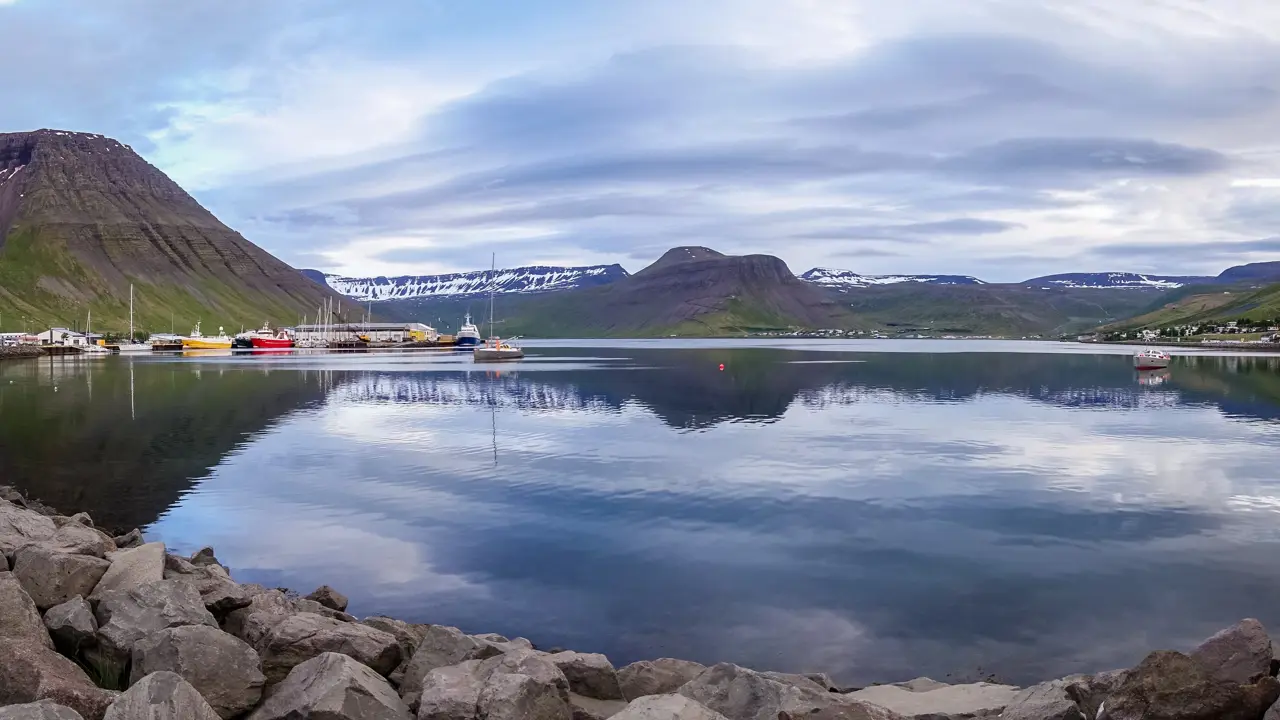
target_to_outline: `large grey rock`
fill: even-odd
[[[247,644],[215,627],[203,625],[192,625],[166,629],[139,641],[134,645],[132,655],[132,677],[134,683],[153,672],[166,671],[176,673],[192,685],[223,720],[237,717],[253,709],[261,699],[265,680],[257,653]]]
[[[644,696],[631,702],[624,710],[613,716],[614,720],[729,720],[722,715],[682,695],[676,694],[661,694]]]
[[[79,524],[83,526],[93,528],[95,524],[89,514],[84,512],[79,512],[72,516],[55,516],[51,518],[57,527],[61,528],[68,524]]]
[[[141,531],[136,528],[123,535],[114,537],[113,541],[117,548],[122,549],[130,549],[139,547],[144,544],[144,540]]]
[[[429,626],[409,623],[396,619],[379,616],[375,616],[364,619],[361,624],[386,632],[394,636],[401,649],[401,663],[394,671],[387,676],[389,681],[397,688],[403,683],[404,674]]]
[[[568,679],[556,664],[550,660],[550,656],[531,649],[519,649],[481,661],[478,672],[486,679],[498,674],[516,674],[528,676],[552,689],[564,702],[568,703],[570,688]]]
[[[327,652],[334,652],[350,656],[384,676],[390,674],[400,664],[400,649],[394,636],[364,625],[342,622],[311,613],[301,613],[287,617],[273,626],[256,646],[263,661],[263,670],[269,684],[282,681],[295,666]]]
[[[206,546],[199,550],[190,557],[190,562],[197,566],[222,565],[216,557],[213,548]]]
[[[679,689],[679,694],[692,699],[732,720],[776,720],[783,711],[799,717],[836,708],[842,713],[833,717],[856,717],[865,720],[894,720],[900,716],[881,707],[852,698],[814,689],[810,687],[787,684],[767,677],[760,673],[727,663],[722,663],[709,668]]]
[[[19,547],[35,542],[40,542],[51,538],[57,530],[55,523],[49,518],[39,513],[4,502],[0,502],[0,553],[10,557]]]
[[[171,672],[157,672],[147,676],[134,684],[113,703],[105,714],[105,720],[221,720],[196,689],[176,674]]]
[[[981,682],[971,684],[953,685],[921,691],[915,691],[892,685],[872,686],[846,695],[846,697],[886,708],[906,718],[919,718],[923,720],[937,716],[969,716],[997,714],[1007,706],[1020,691],[1018,687]]]
[[[572,711],[565,697],[553,686],[525,674],[499,672],[488,678],[478,697],[477,706],[478,715],[481,720],[572,720]]]
[[[475,660],[433,669],[423,679],[420,694],[409,703],[411,708],[416,707],[418,720],[506,720],[510,718],[529,718],[535,720],[569,720],[573,717],[567,678],[544,654],[522,648],[481,661]]]
[[[205,608],[201,599],[190,586],[176,581],[159,580],[123,590],[113,590],[102,595],[95,612],[99,627],[97,635],[98,646],[87,656],[90,662],[103,676],[122,677],[131,658],[134,645],[143,639],[169,628],[191,625],[204,625],[216,628],[217,624],[213,617]]]
[[[82,716],[72,709],[48,700],[44,700],[34,703],[30,703],[0,707],[0,720],[83,720]]]
[[[108,553],[118,550],[111,537],[89,526],[82,525],[78,523],[69,523],[59,528],[51,538],[40,543],[68,553],[89,555],[100,558],[105,558]]]
[[[1247,618],[1205,640],[1188,654],[1216,677],[1240,683],[1247,683],[1258,676],[1269,674],[1272,660],[1272,642],[1263,625],[1257,619]]]
[[[423,681],[428,672],[437,668],[445,667],[472,660],[482,660],[504,653],[495,643],[471,637],[457,628],[437,625],[426,630],[417,650],[404,671],[399,691],[411,708],[416,706],[417,697],[421,693]]]
[[[0,639],[0,706],[50,700],[75,710],[86,720],[101,720],[105,711],[115,698],[116,693],[98,688],[78,665],[42,644],[28,640]]]
[[[96,643],[97,621],[88,602],[79,596],[48,610],[44,615],[43,624],[59,651],[70,657],[75,657],[80,650]]]
[[[266,702],[249,716],[249,720],[297,720],[307,718],[318,720],[408,720],[412,717],[408,709],[383,677],[348,656],[335,653],[324,653],[294,667],[283,682],[275,688]]]
[[[560,652],[547,657],[566,676],[571,691],[587,697],[603,700],[622,700],[623,695],[615,669],[604,654],[592,653]]]
[[[228,613],[222,624],[225,631],[238,637],[252,646],[256,646],[274,626],[296,612],[290,600],[279,590],[266,590],[257,594],[252,586],[242,586],[250,596],[250,603],[243,608]]]
[[[807,675],[769,671],[761,672],[763,676],[786,684],[822,692],[830,692],[828,684],[818,682]]]
[[[1069,685],[1085,680],[1084,676],[1072,676],[1067,678],[1050,681],[1023,689],[1012,698],[1001,714],[1001,720],[1084,720],[1084,716],[1072,698],[1068,696],[1066,689]]]
[[[480,672],[481,661],[473,660],[430,670],[421,681],[417,693],[404,697],[407,705],[416,712],[417,720],[477,720],[477,706],[484,679]]]
[[[163,543],[155,542],[130,549],[117,551],[109,556],[110,566],[89,599],[96,600],[106,593],[134,588],[163,579],[165,556],[165,547]]]
[[[619,681],[624,697],[630,701],[645,696],[675,693],[679,688],[702,673],[707,667],[690,661],[668,658],[649,661],[640,661],[624,667],[617,671]]]
[[[601,700],[580,695],[570,692],[569,701],[574,720],[607,720],[625,709],[628,703],[624,700]]]
[[[1115,689],[1124,677],[1127,670],[1111,670],[1087,676],[1069,683],[1065,688],[1066,693],[1075,703],[1085,720],[1096,720],[1099,708],[1105,700]]]
[[[216,563],[197,565],[175,555],[166,555],[163,575],[165,579],[183,580],[193,585],[204,601],[207,609],[217,617],[224,617],[233,611],[250,606],[253,597],[247,589],[231,580],[225,569]]]
[[[109,568],[109,561],[86,555],[64,553],[42,545],[27,545],[17,550],[14,555],[14,573],[25,589],[42,611],[65,602],[76,596],[90,596]]]
[[[9,572],[0,572],[0,638],[22,641],[28,641],[43,645],[50,649],[54,647],[34,601],[24,589],[16,576]]]
[[[305,597],[307,599],[315,601],[328,608],[341,612],[345,612],[348,606],[348,598],[344,595],[328,585],[323,585]]]
[[[1098,720],[1258,720],[1280,697],[1280,681],[1268,676],[1253,684],[1241,684],[1214,676],[1200,663],[1185,654],[1171,651],[1159,651],[1149,655],[1136,667],[1124,673],[1117,687],[1104,701],[1098,714]]]

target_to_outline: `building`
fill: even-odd
[[[37,336],[25,332],[21,333],[0,333],[0,346],[34,345],[40,342]]]
[[[88,339],[84,334],[76,332],[63,328],[54,328],[39,334],[37,337],[40,344],[51,345],[88,346]]]
[[[362,322],[325,325],[301,325],[295,328],[294,337],[297,342],[338,341],[354,341],[362,339],[370,342],[389,343],[416,342],[435,342],[439,336],[435,329],[422,323],[366,323]]]

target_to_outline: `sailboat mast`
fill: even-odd
[[[491,291],[491,305],[490,322],[491,330],[490,335],[492,339],[495,335],[494,332],[494,302],[496,271],[496,252],[491,255],[491,275],[490,279]]]
[[[133,343],[135,335],[134,330],[134,307],[133,286],[131,283],[130,292],[130,320],[129,343]]]

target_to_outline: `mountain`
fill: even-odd
[[[288,323],[332,294],[223,224],[180,187],[127,146],[100,135],[42,130],[33,132],[0,134],[0,309],[7,329],[17,329],[19,316],[26,316],[29,327],[83,324],[87,310],[92,310],[95,329],[127,330],[130,284],[135,285],[137,326],[150,330],[186,329],[201,319],[207,330],[259,324],[265,319]]]
[[[1154,329],[1186,324],[1200,324],[1244,319],[1274,323],[1280,320],[1280,283],[1273,283],[1260,288],[1237,285],[1209,285],[1192,289],[1188,292],[1163,296],[1161,302],[1143,312],[1108,325],[1104,329],[1110,331],[1119,331],[1149,328]]]
[[[1103,272],[1099,273],[1070,273],[1045,276],[1023,281],[1022,285],[1037,287],[1051,287],[1081,289],[1103,288],[1120,289],[1168,290],[1190,285],[1214,282],[1214,278],[1194,276],[1172,276],[1150,275],[1126,272]]]
[[[363,302],[428,298],[468,298],[489,295],[491,291],[497,294],[530,293],[557,291],[607,284],[628,276],[627,272],[620,264],[579,267],[560,267],[538,266],[448,274],[444,275],[354,278],[322,273],[314,270],[303,270],[304,274],[343,295]]]
[[[907,283],[946,285],[982,285],[986,282],[972,276],[954,275],[862,275],[846,270],[823,268],[814,268],[799,276],[804,280],[823,287],[840,290]]]
[[[1229,268],[1216,277],[1216,281],[1223,284],[1238,283],[1269,283],[1280,282],[1280,261],[1271,261],[1246,264]]]

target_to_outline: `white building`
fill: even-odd
[[[38,335],[39,343],[44,344],[78,346],[83,347],[88,345],[88,339],[84,334],[76,332],[63,328],[53,328]]]

